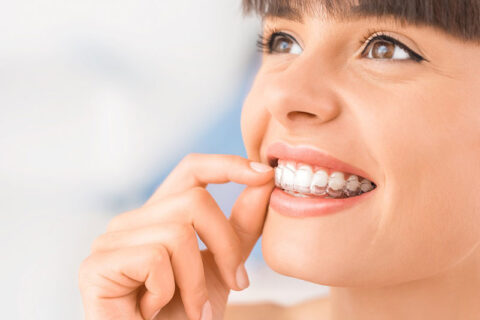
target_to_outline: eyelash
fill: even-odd
[[[426,59],[398,40],[392,37],[381,32],[374,32],[370,30],[366,36],[360,41],[360,45],[365,45],[362,51],[361,55],[364,56],[366,50],[374,41],[379,40],[390,42],[406,51],[409,55],[412,60],[416,62],[420,62]],[[283,36],[291,39],[296,42],[296,40],[290,35],[286,33],[273,29],[266,33],[269,35],[265,36],[262,34],[258,34],[257,46],[260,52],[263,52],[269,54],[273,54],[272,48],[273,42],[277,36]]]
[[[370,36],[365,36],[360,43],[362,45],[365,43],[367,43],[362,51],[361,55],[364,55],[366,50],[374,41],[378,40],[382,40],[387,42],[391,42],[407,52],[412,60],[416,62],[420,62],[426,59],[420,55],[398,40],[384,33],[380,32],[374,32],[373,34],[369,31]]]
[[[272,48],[273,42],[277,36],[284,36],[294,40],[293,37],[283,32],[279,31],[276,29],[273,29],[266,31],[267,36],[264,36],[261,32],[258,36],[257,44],[257,48],[262,52],[270,54],[272,53]]]

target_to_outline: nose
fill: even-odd
[[[319,64],[300,57],[288,67],[289,68],[271,73],[264,92],[265,105],[273,117],[283,125],[287,130],[295,130],[309,126],[317,126],[333,120],[338,117],[341,111],[340,100],[333,87],[333,81],[329,81],[328,70],[318,68]]]

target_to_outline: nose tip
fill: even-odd
[[[320,125],[332,121],[340,115],[342,108],[342,103],[340,98],[327,80],[318,81],[314,81],[309,78],[305,79],[302,78],[303,81],[286,81],[283,77],[280,81],[270,82],[268,86],[262,91],[262,96],[265,100],[269,110],[274,118],[287,128],[302,127],[316,125]],[[306,77],[306,75],[301,76]]]
[[[314,126],[323,124],[337,118],[340,113],[340,108],[335,101],[325,101],[325,99],[318,105],[311,103],[308,105],[299,105],[293,106],[290,104],[286,104],[278,103],[273,109],[274,116],[286,127],[299,127]]]

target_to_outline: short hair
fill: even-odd
[[[480,0],[242,0],[244,15],[254,12],[263,18],[269,16],[284,17],[297,20],[302,14],[313,15],[323,12],[340,19],[350,17],[354,15],[360,17],[391,17],[403,23],[432,26],[458,38],[468,41],[480,42]]]

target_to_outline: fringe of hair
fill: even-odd
[[[364,0],[242,0],[244,14],[249,14],[253,12],[263,17],[270,15],[277,16],[286,16],[293,17],[303,15],[317,15],[321,12],[326,12],[334,17],[343,18],[348,18],[348,13],[366,17],[377,16],[392,16],[399,21],[421,25],[426,25],[438,28],[444,32],[466,41],[480,42],[480,0]]]

